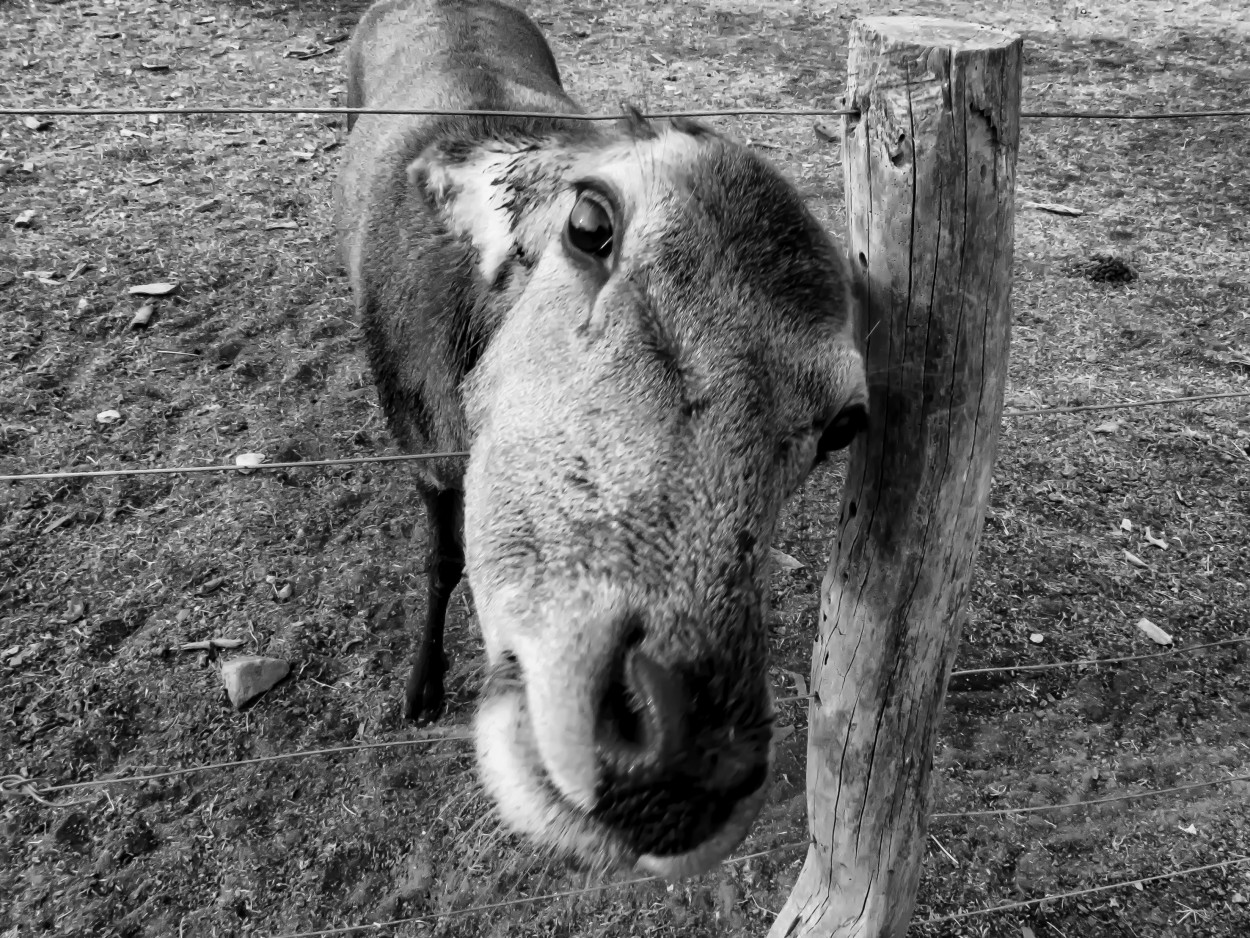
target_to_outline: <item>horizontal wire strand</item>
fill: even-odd
[[[362,931],[392,927],[405,924],[432,923],[436,921],[505,908],[564,898],[570,898],[615,889],[662,881],[659,876],[647,876],[613,883],[604,883],[561,892],[520,898],[444,912],[438,912],[381,922],[275,935],[270,938],[325,938]],[[721,865],[726,866],[745,862],[775,853],[807,846],[807,841],[784,844],[725,860]]]
[[[338,458],[280,463],[262,463],[254,465],[224,464],[200,466],[143,468],[139,469],[93,470],[0,475],[0,482],[36,481],[81,478],[223,472],[235,472],[245,474],[261,470],[281,470],[329,466],[427,460],[447,458],[468,458],[469,452],[443,452],[438,453],[404,454]]]
[[[1002,417],[1022,417],[1134,408],[1225,399],[1242,398],[1250,397],[1250,391],[1236,391],[1157,399],[1143,401],[1085,405],[1028,410],[1005,410]]]
[[[578,113],[471,109],[263,106],[239,106],[213,107],[0,107],[0,116],[78,116],[209,115],[396,115],[429,116],[507,117],[592,121],[614,121],[631,118],[636,115],[621,113]],[[1025,119],[1165,120],[1172,119],[1195,119],[1250,116],[1250,109],[1218,109],[1172,112],[1062,111],[1023,111],[1020,116]],[[830,116],[860,116],[860,111],[843,108],[760,108],[700,109],[640,113],[643,118],[660,120],[673,118],[763,116],[787,117]]]
[[[1036,813],[1086,807],[1128,801],[1239,782],[1250,781],[1250,774],[1245,774],[1217,779],[1208,780],[1177,786],[1140,792],[1132,792],[1100,798],[1059,804],[1012,807],[997,809],[983,809],[960,812],[935,812],[928,816],[930,820],[943,820]]]
[[[262,463],[250,466],[231,464],[200,466],[102,470],[76,470],[18,474],[0,474],[0,482],[50,481],[63,479],[221,472],[237,472],[248,474],[255,471],[296,469],[329,466],[453,458],[468,458],[468,452],[445,452],[439,453],[406,454],[340,458],[281,463]],[[1101,410],[1130,409],[1236,398],[1250,398],[1250,391],[1209,394],[1141,401],[1021,411],[1004,411],[1003,418],[1027,417]]]
[[[0,791],[6,794],[23,793],[48,806],[69,807],[83,802],[55,803],[47,801],[41,796],[65,791],[152,780],[207,771],[316,756],[374,749],[394,748],[440,741],[472,741],[471,735],[450,735],[468,727],[451,726],[415,740],[400,740],[295,752],[222,763],[211,763],[152,774],[86,781],[38,788],[33,785],[36,780],[14,775],[0,777]],[[1250,776],[1231,776],[1225,778],[1187,784],[1183,786],[1110,796],[1106,798],[1060,804],[931,814],[930,818],[937,819],[1030,813],[1144,798],[1166,793],[1234,782],[1250,780]],[[1079,659],[1074,661],[953,671],[951,677],[989,673],[1087,666],[1171,657],[1210,648],[1250,642],[1250,635],[1145,655],[1122,656],[1100,659]],[[776,704],[810,700],[815,695],[809,694],[776,698]]]
[[[1073,667],[1120,663],[1189,654],[1204,649],[1250,642],[1250,635],[1194,645],[1154,653],[1112,657],[1096,659],[1078,659],[1069,661],[1009,666],[1001,666],[952,671],[950,675],[951,679],[976,675],[1024,671],[1040,671]]]
[[[1033,899],[1007,903],[983,909],[968,910],[927,918],[912,917],[911,925],[931,925],[960,920],[972,917],[1028,908],[1048,902],[1055,902],[1111,890],[1141,885],[1152,882],[1180,877],[1250,862],[1250,856],[1233,859],[1176,871],[1112,883]]]

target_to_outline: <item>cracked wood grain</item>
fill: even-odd
[[[1022,40],[999,30],[923,17],[886,17],[861,20],[852,27],[846,104],[860,113],[843,120],[849,256],[873,299],[862,322],[871,386],[872,429],[851,450],[836,541],[822,587],[821,629],[814,648],[808,757],[808,804],[812,843],[794,891],[771,931],[772,938],[902,938],[912,913],[923,856],[933,744],[987,503],[1002,406],[1009,346],[1014,179],[1019,136]]]

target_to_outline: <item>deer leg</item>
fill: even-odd
[[[444,703],[444,677],[448,668],[448,661],[444,649],[444,631],[448,604],[453,591],[463,575],[464,559],[462,540],[463,510],[463,493],[450,490],[431,490],[425,494],[428,535],[428,605],[426,621],[420,636],[405,690],[403,713],[405,719],[419,723],[433,722],[441,713]]]

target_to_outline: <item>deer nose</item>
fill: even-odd
[[[592,815],[615,831],[641,855],[676,855],[694,848],[718,832],[741,800],[755,793],[768,779],[770,719],[754,719],[745,727],[724,716],[731,709],[721,705],[689,675],[708,672],[710,668],[665,666],[635,645],[626,649],[607,686],[599,708],[595,734],[599,761],[599,787]],[[768,712],[767,693],[761,684],[758,713]],[[750,682],[727,683],[737,693],[746,693]]]

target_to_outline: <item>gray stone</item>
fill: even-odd
[[[236,709],[240,709],[270,689],[286,677],[291,669],[287,661],[279,659],[255,656],[245,656],[222,663],[221,675],[231,701]]]

